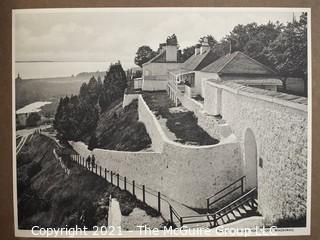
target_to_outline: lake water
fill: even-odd
[[[103,71],[107,71],[110,65],[110,62],[19,62],[15,64],[15,77],[19,73],[22,79],[46,78],[57,77],[64,77],[74,75],[76,75],[81,72],[90,72]],[[133,67],[133,63],[122,63],[124,70],[128,68]]]

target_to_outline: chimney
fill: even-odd
[[[160,43],[159,46],[158,51],[159,53],[165,50],[166,43]]]
[[[202,54],[209,50],[210,48],[208,42],[208,38],[206,37],[204,37],[202,43],[201,41],[200,54]]]
[[[195,55],[199,55],[200,53],[200,44],[197,44],[195,47]]]
[[[173,34],[172,36],[167,38],[166,43],[166,62],[177,62],[177,52],[178,48],[177,43],[177,39],[175,35]]]

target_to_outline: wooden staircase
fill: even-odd
[[[210,226],[211,227],[216,227],[225,224],[229,223],[248,217],[258,215],[256,209],[257,211],[258,203],[256,191],[256,188],[254,188],[249,191],[227,205],[221,209],[217,211],[212,214],[209,213],[207,214]]]
[[[258,205],[257,194],[257,189],[255,188],[245,192],[244,189],[244,184],[245,176],[243,176],[226,187],[219,191],[213,195],[207,198],[207,213],[193,216],[181,216],[170,206],[170,219],[173,224],[180,227],[184,226],[192,228],[193,227],[209,227],[213,228],[218,226],[236,221],[245,218],[258,215],[257,210]],[[219,202],[223,202],[223,205],[219,204]],[[237,193],[238,190],[241,193]],[[226,199],[229,199],[228,203]]]

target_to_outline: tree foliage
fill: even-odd
[[[120,63],[116,63],[111,65],[107,74],[104,79],[102,90],[100,94],[99,100],[99,104],[102,110],[104,110],[109,107],[112,102],[122,97],[125,89],[126,89],[127,85],[127,78],[125,73]]]
[[[123,96],[123,93],[127,85],[126,76],[119,61],[117,64],[111,64],[103,83],[99,77],[97,81],[93,76],[88,83],[83,83],[79,91],[79,95],[69,97],[61,98],[55,115],[54,126],[60,137],[66,140],[72,140],[76,141],[85,139],[86,138],[91,138],[92,133],[96,128],[99,117],[99,111],[105,109],[115,100]],[[92,140],[93,144],[94,140]]]
[[[266,54],[272,63],[274,68],[283,76],[296,76],[305,77],[307,74],[307,17],[306,12],[300,16],[300,20],[289,23],[284,29],[277,37],[268,47],[266,50]]]
[[[135,59],[134,60],[135,64],[141,67],[142,67],[143,64],[147,62],[158,54],[154,51],[148,46],[145,45],[140,47],[139,48],[136,53]]]
[[[28,127],[32,127],[37,126],[37,124],[41,119],[40,115],[36,112],[34,112],[30,113],[30,114],[26,120],[26,124]]]
[[[178,43],[178,42],[177,38],[175,34],[171,34],[173,35],[167,37],[166,42],[167,45],[177,45]]]
[[[299,21],[294,21],[285,25],[275,22],[276,23],[269,22],[265,24],[250,23],[245,25],[241,24],[234,27],[232,31],[219,42],[217,41],[209,35],[200,38],[200,42],[205,37],[207,37],[211,48],[217,58],[234,51],[240,51],[275,70],[285,79],[288,77],[301,77],[307,80],[307,13],[303,13],[300,17]],[[194,54],[195,45],[183,49],[183,59],[185,60]]]
[[[196,44],[192,46],[184,48],[182,51],[182,57],[183,61],[185,61],[194,54],[195,50],[196,47],[200,47],[201,44],[200,43],[205,39],[203,38],[207,38],[208,43],[210,48],[212,49],[217,45],[218,41],[211,35],[207,35],[202,37],[199,39],[199,44]]]

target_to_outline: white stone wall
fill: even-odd
[[[189,110],[189,111],[193,111],[196,117],[198,117],[199,113],[199,112],[203,110],[203,104],[189,97],[185,94],[186,95],[179,96],[179,100],[183,106]]]
[[[139,95],[138,105],[138,109],[139,121],[143,122],[150,137],[152,142],[152,149],[156,152],[162,152],[165,141],[169,141],[169,140],[163,131],[155,116],[148,107],[146,103],[141,95]]]
[[[239,145],[234,138],[215,145],[203,146],[189,146],[174,142],[168,139],[154,115],[148,107],[140,94],[138,100],[138,104],[139,120],[144,123],[152,141],[152,147],[155,152],[128,152],[97,149],[92,150],[95,156],[98,164],[114,172],[126,177],[130,180],[134,180],[139,184],[145,184],[146,186],[162,193],[173,199],[192,207],[202,208],[206,208],[206,198],[224,187],[236,179],[243,175],[242,170],[242,163],[240,159],[240,154]],[[87,152],[82,148],[86,148],[83,143],[73,143],[73,146],[79,153],[87,155]]]
[[[198,125],[204,129],[208,134],[214,138],[221,140],[227,138],[231,135],[232,135],[232,131],[229,125],[229,124],[222,122],[222,123],[218,120],[214,116],[210,115],[203,111],[200,111],[198,115]]]
[[[69,143],[77,153],[86,159],[90,154],[91,156],[91,151],[89,150],[88,149],[87,145],[82,142],[79,142],[69,141]]]
[[[92,151],[100,165],[131,180],[135,180],[139,184],[143,184],[150,188],[160,192],[175,200],[192,207],[206,208],[206,198],[210,195],[218,191],[237,178],[242,175],[241,168],[240,153],[237,145],[231,142],[211,147],[201,149],[196,149],[180,146],[175,146],[167,143],[163,153],[143,152],[124,152],[96,149]]]
[[[123,108],[127,106],[134,100],[138,99],[139,94],[127,94],[125,93],[123,97],[123,101],[122,106]]]
[[[219,78],[218,74],[214,73],[211,73],[199,71],[195,71],[195,85],[193,89],[191,90],[193,90],[195,94],[200,94],[204,98],[205,80],[210,79],[217,79]]]
[[[262,167],[257,166],[258,174],[258,192],[259,210],[265,218],[267,222],[274,222],[278,219],[294,216],[306,215],[307,183],[307,141],[308,130],[307,132],[308,120],[306,106],[304,105],[275,98],[270,99],[266,96],[253,94],[254,90],[253,88],[251,94],[241,90],[241,87],[237,89],[231,89],[221,85],[222,90],[221,101],[221,114],[223,118],[230,126],[241,143],[241,149],[243,149],[244,135],[246,129],[250,128],[254,133],[257,145],[258,157],[262,163]],[[208,83],[206,87],[206,96],[220,86],[218,84]],[[213,100],[207,97],[204,101],[212,101],[205,104],[205,108],[215,104]]]

